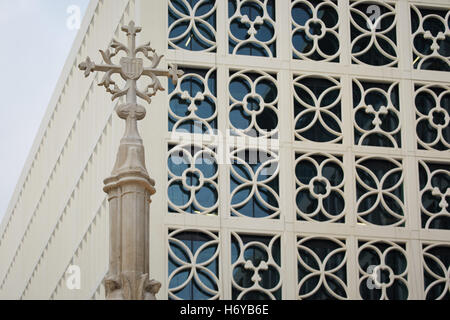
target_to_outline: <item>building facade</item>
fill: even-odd
[[[108,269],[108,209],[102,181],[111,171],[124,125],[113,112],[115,104],[96,84],[101,80],[98,76],[86,79],[76,66],[87,56],[100,60],[97,50],[106,48],[112,37],[121,38],[120,26],[133,18],[143,29],[137,40],[150,41],[159,54],[164,54],[163,63],[176,63],[185,73],[176,86],[165,82],[166,92],[155,97],[139,127],[146,149],[147,168],[157,187],[150,208],[150,274],[163,284],[158,299],[450,299],[450,6],[447,0],[386,1],[318,0],[93,0],[72,50],[0,230],[0,299],[103,299],[102,281]],[[72,271],[78,269],[81,282],[78,290],[70,286]]]

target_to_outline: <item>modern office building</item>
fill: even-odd
[[[132,19],[144,29],[138,36],[139,43],[149,41],[159,54],[165,54],[161,64],[177,64],[185,73],[176,86],[164,80],[166,91],[155,96],[139,129],[146,148],[147,169],[157,185],[150,209],[150,274],[162,284],[158,299],[450,299],[450,3],[446,0],[387,1],[305,0],[92,0],[0,229],[0,299],[104,299],[102,281],[108,270],[108,205],[102,182],[111,172],[124,124],[116,115],[109,94],[97,86],[100,75],[86,79],[76,66],[88,56],[100,62],[99,49],[106,49],[113,37],[124,40],[120,27]],[[71,280],[77,273],[82,281],[78,290]]]

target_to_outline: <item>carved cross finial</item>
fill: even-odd
[[[136,42],[135,37],[137,33],[141,32],[142,28],[137,27],[132,20],[128,26],[123,26],[121,30],[127,33],[129,45],[127,46],[114,39],[112,41],[108,49],[104,51],[100,50],[104,63],[102,64],[95,64],[88,56],[84,62],[79,64],[80,70],[83,70],[86,77],[95,71],[104,72],[105,74],[98,86],[104,86],[107,92],[112,93],[112,101],[126,94],[128,103],[135,104],[137,96],[151,103],[151,97],[155,96],[158,91],[165,91],[158,77],[163,76],[170,78],[175,85],[179,77],[184,74],[182,71],[178,70],[176,65],[171,66],[168,70],[157,69],[163,56],[159,56],[151,46],[149,42],[141,46],[136,48]],[[143,76],[149,77],[152,82],[143,90],[137,89],[137,81]],[[120,88],[111,78],[115,74],[120,74],[122,78],[127,82],[124,88]],[[121,52],[125,52],[126,56],[121,58],[119,64],[113,63],[112,58]],[[150,61],[151,67],[144,67],[144,61],[143,57]],[[137,57],[138,54],[142,54],[142,58]]]
[[[171,78],[174,86],[175,85],[178,83],[179,77],[183,76],[184,74],[184,72],[178,69],[177,65],[171,65],[169,69],[169,78]]]
[[[135,22],[131,20],[128,26],[124,26],[120,29],[128,34],[126,35],[129,36],[131,35],[136,36],[136,34],[141,32],[142,30],[142,28],[138,27],[135,26]]]

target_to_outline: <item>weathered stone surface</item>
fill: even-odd
[[[151,197],[155,192],[155,182],[149,177],[145,164],[145,157],[144,146],[137,127],[137,121],[142,120],[146,114],[146,109],[137,103],[137,96],[150,103],[151,97],[164,90],[157,76],[165,76],[171,78],[175,85],[183,73],[173,66],[167,70],[161,70],[157,69],[162,57],[157,55],[148,43],[136,49],[136,34],[142,30],[132,21],[121,29],[128,34],[128,47],[114,39],[107,51],[100,51],[105,64],[97,65],[89,57],[78,66],[88,76],[95,71],[105,72],[105,76],[99,85],[104,86],[114,100],[122,96],[126,96],[126,103],[117,107],[116,111],[119,117],[127,121],[124,136],[121,140],[115,164],[111,177],[104,180],[104,190],[108,195],[110,211],[110,260],[108,273],[104,281],[106,296],[107,300],[154,300],[162,284],[149,278],[149,209],[151,201]],[[151,77],[152,82],[145,91],[140,91],[137,87],[137,81],[143,76]],[[123,89],[119,88],[111,78],[112,74],[119,74],[127,82]],[[122,57],[118,66],[111,59],[121,51],[126,53],[128,57]],[[135,56],[141,54],[152,63],[151,68],[145,68],[143,59]]]

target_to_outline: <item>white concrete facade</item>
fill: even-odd
[[[120,26],[132,19],[144,29],[138,38],[138,42],[150,41],[158,53],[166,55],[162,64],[175,63],[180,67],[216,69],[216,88],[217,130],[225,135],[211,135],[194,143],[217,146],[217,156],[229,158],[228,151],[246,147],[243,137],[222,143],[230,126],[229,116],[230,102],[229,91],[230,71],[265,72],[275,77],[278,96],[276,115],[278,119],[278,138],[264,146],[275,153],[279,188],[276,197],[278,207],[273,218],[252,218],[234,215],[230,180],[232,165],[219,165],[216,179],[218,184],[216,214],[168,213],[168,147],[177,145],[182,137],[191,138],[189,134],[173,135],[168,128],[169,90],[156,96],[147,108],[147,117],[138,125],[145,147],[148,173],[156,182],[156,194],[152,196],[150,211],[150,276],[163,284],[158,299],[176,298],[177,294],[169,284],[174,271],[169,269],[169,244],[181,230],[194,230],[205,233],[216,247],[218,271],[214,279],[216,288],[210,292],[211,297],[230,299],[246,291],[232,283],[233,273],[243,257],[234,262],[232,239],[247,235],[259,235],[280,241],[280,263],[269,253],[268,263],[280,279],[274,288],[257,289],[270,297],[276,295],[284,299],[297,299],[302,282],[298,277],[299,252],[310,245],[302,242],[309,237],[334,243],[343,250],[344,296],[332,293],[333,289],[325,288],[331,296],[338,298],[361,299],[360,286],[366,282],[367,276],[359,264],[359,256],[372,241],[382,243],[382,248],[393,248],[406,259],[406,269],[391,276],[407,287],[407,299],[425,299],[432,283],[425,282],[430,246],[436,245],[448,251],[450,247],[450,230],[423,226],[422,192],[424,188],[435,187],[431,182],[424,187],[420,185],[419,165],[438,164],[440,169],[429,169],[428,176],[435,170],[442,170],[444,176],[449,176],[450,154],[448,147],[441,151],[430,148],[419,149],[418,144],[415,98],[422,85],[432,84],[448,95],[450,91],[449,72],[413,69],[410,5],[446,11],[448,20],[450,7],[447,0],[422,1],[392,0],[396,17],[396,66],[370,66],[352,62],[350,20],[352,0],[338,0],[339,32],[339,62],[321,62],[292,58],[291,0],[275,0],[275,15],[276,57],[268,58],[229,54],[228,8],[226,0],[216,0],[216,31],[215,52],[198,52],[168,49],[168,0],[91,0],[85,19],[67,62],[0,230],[0,299],[104,299],[102,281],[108,269],[108,209],[106,197],[102,190],[103,180],[110,174],[124,126],[113,111],[115,106],[103,89],[97,87],[99,76],[86,79],[76,67],[87,55],[100,62],[98,50],[106,48],[113,36],[121,40]],[[340,132],[336,142],[319,143],[296,137],[293,79],[302,82],[301,75],[337,79],[341,102]],[[390,148],[361,145],[355,142],[353,87],[355,81],[398,85],[400,131],[398,137],[402,143]],[[312,153],[337,160],[344,173],[343,184],[336,188],[342,192],[345,206],[339,221],[317,222],[301,213],[296,200],[301,183],[296,177],[296,167],[302,155]],[[402,174],[397,183],[402,183],[401,217],[394,224],[381,226],[366,220],[358,209],[357,168],[364,167],[366,157],[375,157],[396,166]],[[71,265],[79,265],[81,270],[81,290],[69,290],[66,285],[66,269]],[[444,292],[448,295],[450,281],[449,266],[443,261],[445,272],[438,280],[445,285]],[[444,201],[449,198],[450,187],[443,191],[431,190]],[[323,279],[333,278],[333,272],[326,268],[316,273]],[[441,214],[448,219],[448,206],[443,205]],[[247,270],[254,272],[261,266],[250,266]],[[261,146],[260,142],[251,139],[250,144]],[[448,24],[445,35],[450,37]]]

